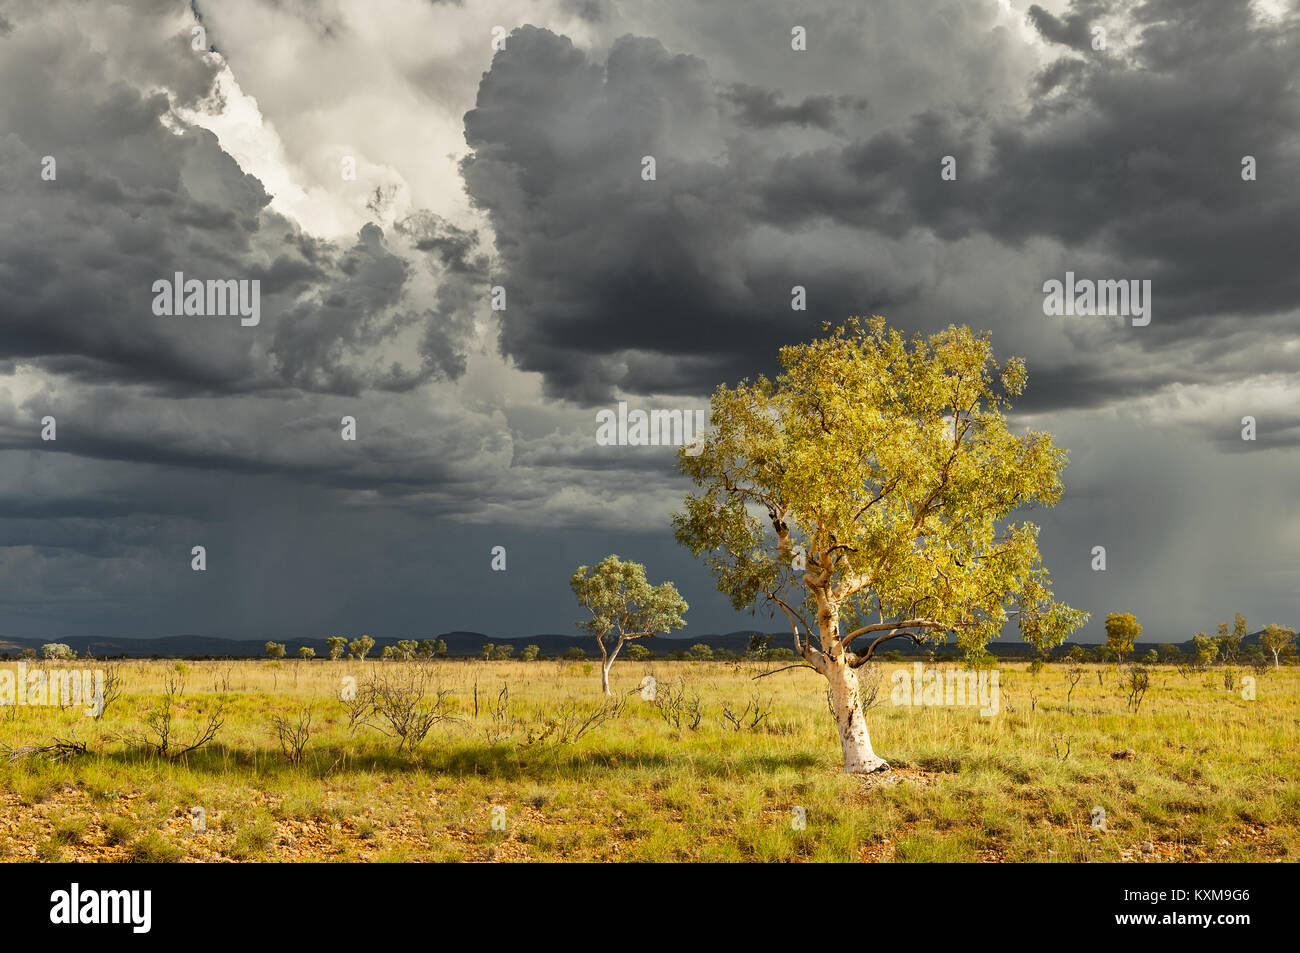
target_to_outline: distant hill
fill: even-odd
[[[194,635],[178,635],[155,638],[70,637],[58,639],[29,639],[0,637],[0,657],[15,657],[25,648],[39,650],[47,641],[58,641],[67,644],[83,657],[184,658],[188,659],[264,657],[266,640],[259,641]],[[591,637],[559,634],[543,634],[513,638],[494,637],[475,632],[455,631],[436,635],[412,636],[417,642],[423,638],[442,639],[447,643],[449,657],[477,656],[484,644],[513,645],[516,657],[525,645],[536,644],[545,657],[556,657],[576,646],[595,656],[598,652]],[[724,634],[671,637],[662,636],[636,641],[662,656],[701,643],[715,650],[723,649],[736,654],[744,654],[756,630],[743,630]],[[989,644],[990,654],[1007,658],[1028,657],[1031,646],[1017,640],[1004,640]],[[285,640],[288,657],[294,657],[301,646],[312,647],[320,658],[329,654],[324,639]],[[924,656],[930,649],[915,646],[905,640],[894,640],[884,648],[909,656]],[[770,634],[772,648],[793,648],[789,630]],[[377,639],[371,656],[378,657],[384,647],[397,643],[398,638]],[[1243,646],[1258,645],[1260,632],[1245,636]],[[1192,641],[1172,643],[1186,654],[1192,653]],[[1139,653],[1156,646],[1157,640],[1138,642]],[[1066,651],[1076,643],[1066,643],[1057,653]]]

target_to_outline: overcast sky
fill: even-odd
[[[689,489],[668,447],[597,447],[595,413],[605,407],[702,409],[717,384],[775,370],[775,352],[851,315],[881,314],[900,329],[932,331],[956,322],[991,331],[998,356],[1023,355],[1031,382],[1013,423],[1048,430],[1071,452],[1063,503],[1033,515],[1059,598],[1094,615],[1082,638],[1099,640],[1107,612],[1136,612],[1147,640],[1179,641],[1243,611],[1251,625],[1300,623],[1300,13],[1291,0],[1086,0],[1038,5],[994,0],[724,0],[530,0],[128,3],[0,0],[0,636],[421,637],[459,628],[505,637],[574,632],[570,572],[613,552],[645,563],[652,581],[674,579],[691,606],[686,635],[783,626],[733,612],[700,564],[674,542],[668,517]],[[1043,282],[1066,275],[1152,281],[1151,319],[1044,314]],[[153,282],[174,276],[260,280],[262,319],[155,315]],[[807,311],[791,310],[791,286],[807,288]],[[357,441],[340,438],[342,416],[356,417]],[[1107,548],[1107,571],[1091,570],[1093,546]],[[492,547],[506,547],[507,571],[491,570]],[[207,571],[191,570],[193,546],[206,547]],[[506,288],[506,310],[492,310],[491,287]],[[1241,439],[1244,416],[1256,418],[1257,440]],[[57,440],[40,439],[45,416],[55,417]],[[656,157],[656,179],[642,179],[644,155]],[[956,180],[940,177],[945,155],[956,159]]]

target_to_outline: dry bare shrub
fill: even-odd
[[[1150,685],[1149,672],[1143,666],[1134,664],[1127,667],[1124,682],[1124,688],[1127,699],[1128,708],[1135,713],[1139,710],[1141,703]]]
[[[370,682],[357,687],[354,695],[350,697],[343,696],[341,700],[344,710],[347,716],[349,732],[353,732],[357,727],[367,725],[369,716],[373,713],[375,706],[375,698],[373,688]]]
[[[102,695],[100,699],[98,709],[95,715],[97,719],[102,718],[112,703],[120,697],[123,691],[122,665],[118,662],[110,662],[106,660],[103,664],[103,676]]]
[[[1062,734],[1053,734],[1053,746],[1057,759],[1062,762],[1067,761],[1070,755],[1072,742],[1069,737]],[[1061,750],[1064,745],[1064,751]]]
[[[177,679],[170,675],[166,679],[166,687],[159,703],[142,717],[144,729],[141,733],[124,739],[127,743],[166,758],[179,758],[198,750],[211,743],[224,723],[224,705],[220,702],[208,710],[203,725],[188,743],[179,743],[175,741],[177,699],[183,690],[183,679]]]
[[[678,731],[684,727],[691,731],[697,730],[702,719],[703,710],[698,694],[693,692],[688,693],[685,678],[678,677],[670,682],[658,684],[653,703],[661,716]]]
[[[431,684],[431,676],[423,665],[403,665],[373,670],[366,685],[358,689],[356,699],[343,702],[349,713],[349,725],[364,724],[399,740],[398,750],[412,750],[420,744],[435,724],[451,718],[450,692]]]
[[[1073,662],[1066,670],[1066,676],[1069,686],[1067,693],[1067,713],[1072,713],[1071,701],[1073,692],[1085,674],[1085,669],[1079,662]]]
[[[530,728],[524,745],[540,747],[572,744],[604,723],[621,717],[627,705],[627,696],[616,698],[607,698],[598,706],[570,701],[560,706],[536,728]]]
[[[502,688],[494,701],[488,700],[485,705],[489,723],[482,728],[485,739],[489,744],[498,744],[512,736],[515,730],[515,722],[510,713],[510,695],[508,683],[503,682]]]
[[[724,730],[739,731],[757,731],[771,714],[772,708],[771,699],[764,700],[759,693],[754,692],[744,709],[737,712],[725,704],[722,708],[719,720]]]
[[[0,744],[0,757],[11,762],[17,762],[28,758],[42,756],[53,762],[63,761],[88,753],[87,743],[75,739],[75,728],[70,739],[56,737],[49,745],[23,745],[16,747]]]
[[[275,714],[272,719],[272,728],[276,735],[282,752],[292,765],[297,766],[301,764],[305,749],[310,738],[313,715],[312,707],[308,705],[288,714]]]

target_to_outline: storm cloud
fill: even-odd
[[[704,408],[717,384],[777,371],[776,352],[852,315],[884,314],[895,327],[927,333],[957,322],[992,331],[996,353],[1027,357],[1031,384],[1012,422],[1050,430],[1071,453],[1065,502],[1034,517],[1062,599],[1094,613],[1090,638],[1108,611],[1136,611],[1153,639],[1179,641],[1240,609],[1252,621],[1291,624],[1300,560],[1297,544],[1300,323],[1300,147],[1299,22],[1293,5],[1242,0],[1058,0],[1036,4],[975,0],[827,0],[795,13],[783,2],[621,4],[567,0],[395,4],[139,3],[109,6],[5,0],[0,14],[0,635],[202,633],[278,639],[349,632],[422,637],[460,627],[505,636],[570,630],[569,572],[614,551],[646,562],[652,577],[675,579],[692,606],[688,635],[769,624],[733,612],[667,527],[686,489],[668,448],[596,446],[595,413],[621,399],[643,408]],[[1043,314],[1043,283],[1065,275],[1152,281],[1153,321]],[[259,281],[262,319],[154,315],[152,284],[174,276]],[[191,545],[209,548],[208,572],[189,570]],[[1091,571],[1093,546],[1107,546],[1111,571]],[[495,545],[510,550],[507,573],[488,569]],[[57,440],[40,439],[45,417],[57,419]],[[357,441],[341,439],[343,418],[356,420]],[[1242,441],[1243,418],[1256,420],[1257,440]]]

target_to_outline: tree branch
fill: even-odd
[[[950,629],[949,624],[927,619],[907,619],[891,622],[876,623],[864,626],[850,633],[841,639],[841,643],[846,647],[855,639],[860,636],[872,632],[888,630],[896,631],[911,628]]]
[[[782,672],[791,669],[808,669],[816,672],[817,670],[813,665],[802,663],[786,666],[779,669],[753,676],[751,680],[755,680]]]
[[[876,648],[881,644],[895,638],[910,638],[916,646],[922,645],[924,640],[917,634],[909,632],[892,632],[873,641],[864,655],[855,655],[854,660],[850,663],[850,667],[857,668],[869,661],[874,655]]]

